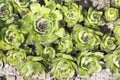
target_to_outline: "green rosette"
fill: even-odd
[[[18,48],[24,41],[24,37],[23,33],[19,30],[17,25],[9,25],[7,29],[7,27],[4,27],[1,31],[0,37],[1,35],[0,40],[0,45],[1,43],[0,48],[0,49],[5,50],[9,50],[14,48]]]
[[[116,6],[114,7],[120,8],[120,0],[111,0],[111,1],[112,6]]]
[[[120,33],[119,35],[120,31],[120,22],[116,22],[116,23],[113,30],[115,37],[117,41],[118,46],[120,43]]]
[[[105,34],[103,37],[101,42],[100,45],[101,50],[106,52],[110,52],[116,48],[116,41],[115,37],[110,36],[110,34]]]
[[[103,57],[103,53],[99,52],[92,52],[84,51],[83,53],[82,51],[78,57],[77,64],[78,62],[79,75],[80,73],[81,78],[85,79],[90,77],[90,75],[95,74],[97,72],[98,72],[102,70],[102,65],[104,63],[100,60],[103,59],[104,55]]]
[[[44,59],[43,58],[43,62],[45,66],[45,67],[49,69],[51,67],[47,67],[51,65],[52,61],[52,58],[53,60],[56,56],[56,52],[54,48],[52,47],[46,47],[43,49],[43,53],[42,56]]]
[[[0,51],[0,65],[4,63],[5,61],[6,63],[6,57],[5,53],[1,50]]]
[[[98,28],[98,26],[103,26],[104,25],[104,21],[102,17],[103,16],[103,12],[94,10],[91,8],[89,8],[87,12],[85,11],[84,15],[85,13],[85,26],[93,28]]]
[[[72,38],[75,44],[76,48],[77,48],[82,51],[87,50],[94,50],[98,49],[98,47],[100,43],[101,40],[100,39],[99,35],[102,35],[102,33],[98,31],[95,31],[91,29],[83,27],[80,25],[75,25],[72,32]]]
[[[54,61],[53,62],[51,66],[51,72],[55,78],[59,79],[66,78],[71,78],[75,75],[76,65],[74,62],[73,56],[72,58],[70,55],[69,55],[58,53],[56,58],[52,60]]]
[[[64,31],[66,31],[62,28],[59,28],[58,21],[53,21],[54,17],[52,16],[52,12],[50,16],[50,14],[45,17],[37,17],[39,18],[35,20],[34,23],[34,30],[39,36],[41,43],[43,43],[43,45],[45,45],[49,44],[53,42],[58,38],[63,36],[64,35]],[[55,13],[54,15],[56,15]]]
[[[64,19],[66,23],[67,21],[67,25],[70,29],[70,27],[74,27],[72,26],[74,25],[78,22],[84,21],[83,20],[82,7],[81,5],[78,5],[74,3],[70,3],[72,4],[66,5],[61,7],[61,9],[64,15]]]
[[[48,46],[60,37],[62,37],[63,36],[65,31],[64,28],[59,28],[58,22],[61,20],[62,20],[62,16],[59,10],[50,11],[50,9],[45,7],[42,7],[38,4],[35,5],[35,3],[33,4],[31,4],[31,12],[30,12],[27,14],[22,22],[24,26],[23,29],[23,31],[27,32],[31,35],[36,36],[36,37],[40,42],[42,44],[46,46]]]
[[[27,56],[27,54],[25,50],[21,49],[17,49],[13,50],[9,50],[6,54],[7,58],[7,62],[12,65],[17,66],[24,62]]]
[[[9,0],[5,2],[11,3],[9,4],[13,6],[13,13],[18,14],[18,13],[22,16],[24,16],[22,15],[29,11],[29,9],[28,8],[30,3],[29,0],[11,0],[9,1]]]
[[[45,74],[45,69],[43,65],[39,62],[31,61],[27,61],[23,63],[22,63],[18,68],[20,72],[20,74],[21,74],[28,80],[28,78],[31,78],[32,80],[33,77],[37,77],[41,74]],[[34,75],[35,75],[36,76],[34,76]]]
[[[105,16],[106,21],[110,22],[111,21],[116,21],[114,20],[118,19],[119,15],[119,10],[116,8],[114,8],[110,7],[112,8],[107,8],[104,13],[104,18]]]
[[[1,3],[0,1],[0,20],[8,22],[11,20],[12,20],[12,7],[8,2],[7,4],[5,1]]]
[[[112,54],[107,54],[104,59],[104,60],[106,63],[106,67],[113,70],[114,73],[119,73],[120,71],[120,63],[119,65],[120,61],[120,52],[119,48],[117,49],[113,52],[110,53]]]
[[[51,61],[54,57],[55,58],[56,53],[54,48],[50,47],[45,47],[43,51],[43,59],[44,57],[47,61]]]
[[[58,51],[62,52],[63,53],[71,53],[73,50],[73,45],[72,40],[69,34],[67,34],[59,40],[56,47]]]

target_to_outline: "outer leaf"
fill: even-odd
[[[6,62],[6,57],[2,50],[0,50],[0,65],[4,62]]]
[[[119,45],[120,43],[120,22],[117,22],[115,25],[114,30],[113,31],[116,39]]]

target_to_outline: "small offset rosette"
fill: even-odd
[[[24,77],[26,80],[31,79],[37,78],[40,74],[45,74],[45,68],[40,62],[32,61],[27,61],[23,63],[18,67],[18,68],[20,72]]]
[[[66,5],[61,7],[61,9],[64,15],[64,19],[67,23],[68,28],[69,27],[73,27],[73,25],[74,25],[78,22],[84,21],[83,20],[82,7],[83,6],[78,5],[80,6],[76,5],[78,4],[72,3],[68,5]]]
[[[10,17],[12,14],[12,6],[8,3],[3,2],[1,3],[0,4],[0,20],[7,21]]]
[[[75,44],[76,48],[77,48],[82,51],[85,50],[96,50],[97,49],[99,45],[101,40],[100,41],[99,33],[101,36],[102,33],[98,31],[95,32],[94,30],[87,28],[81,26],[81,25],[77,25],[73,28],[72,37],[75,42]]]
[[[12,0],[8,1],[5,2],[11,3],[9,4],[13,6],[13,13],[17,14],[18,12],[21,16],[21,17],[25,15],[25,13],[29,11],[29,7],[28,9],[30,2],[29,0]]]
[[[73,57],[72,57],[69,55],[58,53],[56,58],[52,60],[54,61],[53,62],[51,66],[51,72],[54,77],[55,75],[55,78],[60,79],[67,78],[71,78],[75,75],[76,65],[74,61]]]
[[[24,62],[26,58],[27,54],[25,50],[21,49],[18,49],[14,50],[10,50],[8,51],[6,57],[7,55],[7,62],[11,64],[12,65],[17,66]]]
[[[120,0],[111,0],[111,5],[115,7],[120,8]]]
[[[104,18],[105,16],[106,21],[110,22],[111,21],[116,21],[114,20],[118,19],[119,15],[119,10],[116,8],[107,8],[104,13]]]
[[[101,71],[102,69],[102,65],[103,63],[101,59],[103,59],[104,55],[103,57],[103,53],[99,52],[91,52],[86,51],[82,52],[79,54],[77,62],[78,64],[79,73],[82,79],[83,78],[84,79],[85,77],[85,79],[90,77],[90,75],[95,74],[97,72]]]
[[[109,52],[113,51],[117,46],[116,44],[116,40],[115,37],[114,37],[109,34],[105,34],[102,39],[101,44],[100,42],[100,47],[102,51]]]
[[[72,52],[73,50],[73,45],[72,40],[69,34],[67,34],[59,40],[58,39],[57,47],[56,45],[57,50],[64,53],[68,53],[68,54]]]
[[[47,61],[51,61],[54,57],[55,59],[56,54],[55,49],[51,47],[45,47],[43,51],[43,59],[44,57]]]
[[[114,73],[119,73],[120,71],[120,52],[119,48],[114,51],[106,55],[104,59],[106,63],[106,67],[113,70]]]
[[[103,12],[94,10],[91,8],[89,8],[88,11],[85,11],[85,26],[92,28],[98,28],[98,26],[103,26],[104,25],[104,21],[102,17],[103,16]]]
[[[0,44],[0,49],[5,50],[13,49],[14,48],[18,48],[24,41],[24,34],[20,31],[22,30],[19,30],[17,25],[12,25],[8,26],[8,27],[9,28],[5,27],[1,30],[1,37],[0,42],[1,46]]]

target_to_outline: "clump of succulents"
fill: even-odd
[[[83,6],[78,4],[79,1],[71,0],[0,0],[0,63],[1,67],[5,63],[7,63],[18,68],[20,74],[27,80],[34,80],[41,74],[46,75],[49,71],[53,78],[60,79],[71,79],[76,76],[80,76],[80,78],[87,80],[91,76],[102,70],[104,67],[112,70],[119,80],[120,70],[120,52],[119,48],[120,44],[120,29],[119,14],[120,0],[111,0],[111,6],[106,8],[106,10],[97,10],[91,6],[88,9]],[[104,29],[109,21],[111,24],[114,20],[113,29],[107,33],[108,29]]]

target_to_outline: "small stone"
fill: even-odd
[[[21,76],[17,75],[16,78],[16,80],[24,80],[23,77],[24,76]]]
[[[15,75],[7,75],[6,78],[6,80],[16,80],[16,79]]]
[[[111,72],[110,69],[106,69],[106,72],[109,73]]]
[[[109,22],[111,23],[107,23],[108,30],[109,29],[112,31],[114,27],[113,23]]]

